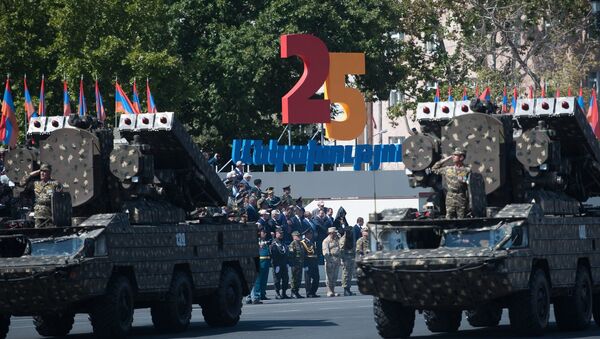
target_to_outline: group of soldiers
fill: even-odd
[[[263,300],[270,300],[266,295],[266,288],[269,272],[272,268],[276,299],[305,298],[300,293],[302,279],[304,274],[305,289],[307,298],[321,297],[317,294],[320,280],[319,268],[320,256],[324,258],[326,277],[327,296],[332,297],[341,295],[335,292],[335,288],[340,267],[342,268],[342,285],[345,296],[355,295],[350,289],[351,281],[355,268],[355,260],[369,252],[369,230],[367,226],[360,225],[361,238],[355,239],[353,227],[346,224],[344,216],[340,217],[338,212],[339,228],[334,226],[328,228],[328,234],[319,247],[311,227],[301,233],[297,230],[292,232],[292,241],[288,246],[284,242],[284,228],[277,226],[272,235],[267,228],[259,225],[258,229],[259,237],[259,273],[253,289],[247,300],[248,303],[261,304]],[[287,295],[287,291],[291,286],[291,294]]]

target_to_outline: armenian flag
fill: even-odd
[[[516,111],[517,103],[518,94],[517,92],[517,88],[515,85],[513,88],[513,95],[511,103],[511,107],[510,112],[513,113]]]
[[[105,109],[103,105],[103,102],[101,94],[99,88],[97,79],[96,78],[95,85],[95,91],[96,111],[98,120],[102,122],[106,119],[106,114]]]
[[[463,87],[463,93],[462,100],[464,101],[468,100],[467,90],[466,87]]]
[[[508,100],[506,87],[505,85],[503,89],[502,106],[502,113],[507,113],[509,112],[508,107]]]
[[[136,81],[134,78],[133,87],[133,100],[132,102],[134,111],[136,114],[140,114],[141,112],[141,107],[139,99],[139,97],[136,85]]]
[[[68,116],[71,114],[70,99],[67,86],[67,82],[65,79],[63,82],[63,114],[64,116]]]
[[[115,113],[121,112],[119,113],[135,114],[133,106],[130,100],[120,86],[117,81],[115,84]]]
[[[579,95],[577,99],[577,102],[579,106],[580,106],[582,110],[585,110],[584,104],[585,106],[583,95],[583,90],[581,82],[580,84]]]
[[[15,113],[15,108],[10,89],[9,78],[7,77],[1,110],[2,114],[0,120],[0,138],[2,141],[2,143],[7,145],[11,148],[16,146],[19,132],[19,129]]]
[[[600,139],[600,124],[599,117],[598,104],[596,94],[596,89],[592,88],[590,101],[590,105],[588,111],[587,118],[597,139]]]
[[[83,77],[81,77],[80,82],[79,97],[78,108],[78,112],[79,116],[83,116],[87,113],[86,104],[83,86]]]
[[[33,117],[37,116],[31,98],[27,85],[26,79],[26,75],[25,74],[24,81],[24,94],[25,100],[24,105],[26,116],[26,120],[28,123],[32,116]]]
[[[41,85],[40,88],[40,92],[38,108],[38,114],[41,116],[45,116],[46,111],[45,100],[45,94],[44,79],[44,75],[42,75]]]
[[[435,104],[436,103],[440,101],[440,91],[439,86],[436,82],[436,91],[434,99]]]
[[[146,85],[147,105],[147,107],[148,113],[157,113],[157,109],[152,95],[150,91],[148,78],[147,80]]]
[[[448,93],[448,101],[451,102],[454,100],[452,94],[452,88],[453,87],[449,86]]]
[[[486,87],[484,91],[483,91],[479,97],[480,100],[483,101],[491,101],[491,91],[489,87],[490,86]]]

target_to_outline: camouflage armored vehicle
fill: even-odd
[[[468,187],[470,214],[468,218],[452,219],[426,217],[414,210],[398,210],[391,214],[375,216],[370,222],[372,234],[372,252],[357,263],[357,278],[361,293],[374,295],[374,313],[378,331],[382,337],[408,337],[412,333],[416,311],[423,312],[427,327],[433,332],[453,332],[458,330],[464,310],[471,326],[497,326],[503,309],[508,308],[511,327],[528,335],[541,335],[547,327],[552,303],[557,324],[560,329],[580,330],[589,326],[592,317],[600,325],[600,253],[597,248],[600,240],[600,213],[582,203],[589,198],[600,195],[600,147],[584,115],[572,97],[519,100],[514,115],[473,113],[468,102],[419,103],[417,115],[422,131],[407,138],[403,145],[404,162],[412,185],[434,188],[432,200],[444,215],[444,181],[430,169],[434,164],[459,146],[466,150],[466,163],[472,169]]]
[[[241,315],[242,296],[247,294],[256,274],[256,232],[243,224],[231,223],[222,217],[192,217],[199,207],[225,205],[228,195],[226,189],[172,113],[121,115],[118,127],[113,131],[99,127],[96,122],[75,116],[31,118],[28,134],[32,146],[17,147],[6,156],[7,175],[15,183],[44,162],[52,165],[52,177],[64,186],[64,192],[55,192],[52,197],[52,227],[33,228],[30,220],[11,220],[4,223],[0,235],[0,337],[4,338],[8,332],[11,316],[33,316],[36,329],[41,336],[64,336],[71,330],[75,313],[88,313],[95,335],[102,338],[126,337],[131,329],[134,309],[150,307],[154,327],[161,332],[182,332],[190,325],[193,303],[201,305],[205,322],[212,326],[231,326],[237,323]],[[15,193],[27,201],[27,187],[18,187]]]

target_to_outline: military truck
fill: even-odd
[[[21,179],[44,163],[51,165],[53,178],[63,185],[63,191],[52,193],[52,227],[34,228],[31,220],[17,219],[4,222],[0,231],[0,338],[7,336],[11,316],[32,316],[36,331],[43,336],[65,336],[71,330],[75,314],[88,312],[95,335],[102,338],[126,337],[132,326],[134,309],[150,307],[154,327],[161,333],[186,331],[190,323],[193,303],[201,306],[205,322],[212,326],[233,326],[240,320],[243,295],[247,295],[256,274],[257,251],[255,230],[243,224],[230,222],[223,216],[196,216],[208,206],[221,206],[227,203],[228,192],[172,112],[154,114],[122,115],[115,130],[104,128],[94,119],[75,117],[32,117],[28,130],[29,144],[12,149],[6,156],[7,176],[19,186],[14,190],[20,201],[28,201],[28,190]]]
[[[541,335],[547,327],[552,303],[557,324],[560,329],[579,330],[589,327],[592,317],[600,325],[600,253],[597,248],[600,237],[600,215],[596,209],[584,204],[587,199],[600,195],[600,147],[583,113],[572,97],[518,100],[515,114],[478,113],[473,111],[479,102],[420,103],[416,112],[422,131],[407,138],[403,145],[404,160],[411,185],[433,188],[432,201],[444,215],[444,181],[431,170],[432,165],[459,146],[467,151],[466,162],[472,169],[468,187],[470,211],[469,218],[457,219],[427,217],[415,210],[398,210],[386,215],[374,215],[369,224],[372,232],[372,252],[357,263],[357,275],[360,292],[374,296],[374,313],[378,332],[383,337],[408,337],[412,333],[416,311],[423,312],[427,327],[433,332],[453,332],[458,330],[464,310],[471,326],[497,326],[503,309],[508,308],[511,327],[527,335]]]

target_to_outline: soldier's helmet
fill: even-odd
[[[461,155],[466,156],[466,152],[463,149],[459,148],[455,148],[455,149],[452,154],[453,155]]]
[[[40,171],[52,171],[52,169],[51,165],[50,165],[46,163],[42,163],[40,167]]]

